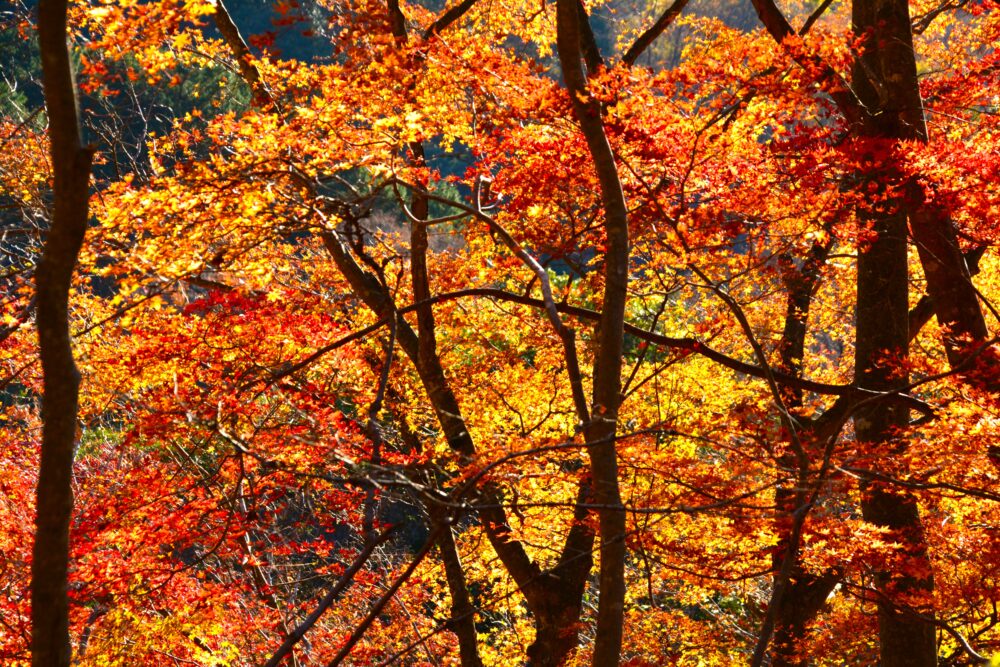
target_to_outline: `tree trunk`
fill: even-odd
[[[841,576],[832,570],[818,575],[805,571],[797,562],[792,569],[775,616],[773,649],[771,653],[771,667],[797,667],[808,663],[799,655],[798,644],[807,637],[808,628],[839,581]],[[832,246],[832,240],[814,244],[800,268],[790,269],[784,280],[789,294],[784,327],[779,349],[781,361],[780,370],[796,377],[801,377],[811,300],[821,278],[821,272]],[[779,545],[774,554],[775,586],[779,585],[781,563],[790,545],[792,515],[806,499],[798,481],[809,474],[809,460],[799,461],[792,447],[788,447],[778,459],[778,475],[783,478],[787,471],[795,471],[795,481],[777,486],[775,493],[775,504],[779,514]],[[786,409],[793,411],[802,406],[802,390],[785,387],[782,396]],[[807,420],[800,419],[797,436],[802,448],[819,438]],[[794,426],[786,417],[782,424],[789,433]]]
[[[255,106],[267,111],[278,111],[274,98],[262,78],[259,71],[252,61],[252,54],[246,42],[222,0],[215,0],[216,10],[213,15],[215,26],[223,38],[235,58],[242,79],[251,87],[252,101]]]
[[[928,294],[931,298],[937,320],[943,331],[945,347],[950,365],[954,367],[964,362],[969,352],[989,337],[988,331],[969,268],[958,245],[954,227],[947,212],[923,200],[924,196],[918,187],[913,187],[911,197],[915,201],[910,217],[911,230],[925,274]]]
[[[872,221],[877,238],[869,245],[859,249],[858,265],[856,353],[856,381],[861,388],[889,392],[907,384],[907,374],[900,371],[899,363],[904,363],[908,342],[907,261],[906,221],[903,212],[877,215]],[[907,555],[908,567],[917,569],[917,573],[902,571],[876,572],[881,667],[926,667],[937,665],[934,625],[910,612],[914,594],[923,594],[929,602],[933,589],[933,578],[916,502],[912,495],[871,480],[862,481],[862,514],[867,521],[892,531],[891,541],[899,542]],[[860,409],[855,416],[855,428],[858,440],[869,445],[873,462],[883,454],[888,459],[906,445],[897,440],[896,431],[906,427],[909,419],[908,410],[897,404],[880,403]],[[926,615],[933,613],[922,606],[917,610]]]
[[[33,550],[31,595],[32,623],[32,664],[36,667],[61,667],[70,665],[71,653],[68,625],[68,598],[69,528],[73,505],[71,481],[78,406],[79,375],[73,360],[68,318],[68,300],[70,284],[87,225],[91,151],[82,145],[73,76],[67,46],[67,4],[65,0],[40,0],[38,26],[54,183],[51,225],[36,272],[37,322],[43,377],[41,458],[37,491],[36,535]]]
[[[581,480],[575,505],[573,521],[557,565],[539,577],[533,612],[536,618],[536,638],[527,652],[531,667],[557,667],[563,664],[578,645],[578,628],[583,607],[583,597],[589,575],[593,566],[594,532],[586,522],[588,511],[585,506],[593,501],[591,486],[588,480]]]
[[[860,35],[870,35],[864,45],[864,54],[855,73],[854,86],[862,102],[872,111],[864,129],[872,137],[927,142],[928,136],[918,79],[908,2],[904,0],[853,0],[854,31]],[[913,180],[906,185],[905,207],[908,211],[912,237],[917,248],[938,322],[944,332],[944,342],[951,365],[961,363],[970,347],[985,340],[989,334],[967,264],[958,244],[955,228],[949,214],[928,200],[922,186]]]
[[[443,564],[451,598],[451,618],[448,626],[458,637],[461,667],[482,667],[482,663],[478,650],[478,642],[475,621],[475,609],[470,598],[464,571],[451,526],[444,525],[437,539],[437,547]]]
[[[864,388],[882,391],[893,390],[908,383],[907,375],[899,370],[908,350],[907,239],[906,213],[915,211],[913,232],[918,246],[933,238],[938,261],[953,263],[957,257],[967,276],[949,219],[923,217],[921,208],[914,209],[914,197],[910,193],[904,200],[894,197],[881,205],[884,211],[861,216],[863,221],[872,223],[876,239],[868,246],[859,248],[856,350],[856,382]],[[936,665],[935,625],[913,614],[913,610],[929,617],[933,578],[917,504],[911,494],[868,479],[862,483],[862,516],[876,525],[891,529],[916,572],[886,571],[876,573],[881,665],[889,667]],[[867,139],[891,141],[926,138],[906,0],[853,0],[852,17],[855,33],[870,36],[853,72],[854,90],[870,112],[860,131]],[[906,445],[894,440],[894,431],[907,427],[909,412],[897,405],[880,404],[860,411],[854,418],[857,437],[890,456]],[[863,175],[862,187],[875,182],[883,193],[887,184],[900,179],[893,168],[882,169],[872,155],[870,173]],[[932,297],[938,289],[951,293],[971,289],[971,282],[941,284],[948,273],[932,269],[927,275]],[[934,303],[940,323],[956,332],[975,323],[954,319],[953,304]],[[886,362],[886,354],[892,355],[896,363]],[[916,599],[918,609],[910,609]]]
[[[592,418],[584,431],[590,457],[595,502],[599,505],[600,555],[599,600],[593,666],[612,667],[619,663],[622,642],[625,592],[626,518],[621,499],[618,478],[616,438],[618,412],[621,400],[621,376],[624,335],[624,315],[627,298],[629,253],[629,235],[626,204],[613,153],[604,130],[600,103],[588,94],[582,62],[582,36],[587,32],[580,26],[580,14],[576,0],[557,0],[557,48],[564,79],[578,123],[585,138],[598,179],[604,211],[607,248],[605,259],[605,286],[594,369]]]
[[[475,626],[475,611],[470,598],[463,570],[451,526],[445,524],[438,538],[438,550],[444,566],[452,603],[451,628],[459,639],[460,656],[462,667],[481,667],[482,663],[478,650],[478,641]],[[429,202],[425,192],[421,190],[414,190],[411,201],[411,212],[415,219],[411,223],[411,277],[413,285],[414,301],[420,302],[430,298],[430,286],[427,265],[428,238],[426,221],[429,213]],[[417,308],[418,330],[417,351],[420,365],[427,368],[437,367],[435,321],[431,304]],[[413,141],[410,145],[411,154],[410,161],[419,165],[424,164],[424,152],[422,144]],[[442,374],[440,382],[446,382]]]
[[[774,646],[770,667],[797,667],[810,664],[798,649],[799,643],[807,637],[808,629],[832,591],[840,580],[840,575],[833,572],[815,575],[796,568],[791,577],[783,602],[779,607],[775,625]]]

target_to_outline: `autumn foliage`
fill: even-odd
[[[239,6],[205,0],[87,1],[69,5],[69,35],[87,141],[95,151],[87,231],[70,292],[69,323],[81,385],[72,481],[68,598],[71,658],[76,665],[949,665],[986,664],[1000,652],[1000,355],[995,347],[1000,289],[1000,6],[994,0],[753,3],[744,22],[713,0],[638,9],[625,2],[322,0],[267,4],[268,30],[249,30]],[[0,663],[31,664],[31,564],[43,419],[34,280],[56,202],[45,109],[0,103],[0,253]],[[37,19],[22,8],[0,17],[13,43],[30,52]],[[284,52],[302,41],[321,45],[310,58]],[[636,43],[647,44],[632,65],[621,58]]]

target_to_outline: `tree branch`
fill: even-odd
[[[333,603],[353,582],[354,578],[377,548],[387,540],[395,530],[394,526],[384,531],[367,544],[311,613],[287,636],[281,645],[263,667],[277,667],[285,657],[291,653],[294,647],[316,623],[322,615]]]
[[[806,50],[798,36],[773,0],[751,0],[761,22],[774,39],[795,61],[808,70],[817,70],[820,74],[820,81],[851,127],[860,126],[869,115],[868,110],[862,105],[846,80],[824,60]]]
[[[448,27],[457,21],[473,7],[477,0],[463,0],[463,1],[447,10],[424,31],[423,36],[423,40],[428,41],[442,32]]]
[[[250,87],[253,95],[253,101],[255,105],[269,111],[277,111],[277,105],[269,89],[263,80],[258,69],[253,63],[253,56],[246,42],[225,6],[222,0],[215,0],[216,10],[213,15],[215,25],[225,41],[237,63],[241,76]]]
[[[679,17],[689,0],[676,0],[664,11],[654,24],[635,40],[622,58],[622,62],[629,67],[633,66],[636,61],[655,40]]]

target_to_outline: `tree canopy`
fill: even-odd
[[[622,0],[311,0],[121,0],[44,0],[0,9],[0,285],[0,663],[15,665],[521,665],[1000,665],[1000,359],[996,337],[1000,288],[1000,10],[995,0],[861,0],[639,3]]]

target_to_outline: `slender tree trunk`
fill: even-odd
[[[626,518],[620,495],[615,437],[621,396],[621,376],[624,335],[624,315],[627,298],[629,253],[629,235],[626,203],[613,153],[603,126],[600,103],[588,94],[582,61],[582,41],[589,29],[581,27],[578,3],[574,0],[557,0],[557,48],[564,78],[577,120],[587,143],[598,178],[605,215],[606,250],[605,263],[605,287],[594,368],[592,417],[584,432],[590,457],[595,501],[599,506],[600,552],[600,592],[593,662],[595,666],[610,667],[618,664],[622,646],[625,592]]]
[[[443,562],[452,602],[452,615],[451,628],[459,639],[460,656],[462,667],[482,667],[482,662],[479,654],[474,611],[451,526],[445,524],[437,540],[438,550]],[[430,298],[430,286],[427,265],[428,238],[426,221],[429,213],[429,201],[423,190],[415,190],[411,200],[411,212],[415,219],[411,223],[411,276],[413,284],[414,301],[420,302]],[[421,365],[427,368],[435,367],[437,359],[435,320],[432,308],[429,304],[417,310],[418,328],[418,355]],[[417,141],[410,145],[412,163],[423,164],[424,160],[423,146]],[[446,382],[442,374],[441,383]]]
[[[870,216],[876,239],[859,250],[856,349],[856,381],[860,387],[878,391],[890,391],[906,384],[909,378],[899,365],[904,363],[908,345],[907,260],[906,218],[902,211]],[[920,574],[903,571],[876,572],[876,579],[881,665],[885,667],[930,666],[937,664],[934,626],[911,612],[914,594],[926,594],[928,601],[933,589],[933,579],[917,505],[911,494],[871,480],[862,481],[862,512],[865,520],[893,531],[892,540],[900,543],[907,554],[908,568],[917,568]],[[873,462],[880,452],[889,460],[905,447],[895,432],[906,427],[909,419],[908,409],[883,403],[860,410],[855,417],[857,439],[871,447]],[[918,610],[924,614],[932,613],[921,606]]]
[[[271,93],[261,76],[259,71],[252,61],[252,54],[250,49],[222,0],[215,0],[216,10],[213,17],[216,28],[229,48],[236,62],[243,80],[251,87],[252,101],[255,106],[267,111],[278,111],[277,106]]]
[[[448,625],[458,638],[461,667],[482,667],[482,661],[478,649],[478,640],[475,619],[476,610],[470,595],[460,553],[455,540],[452,515],[430,501],[425,501],[424,505],[431,520],[430,528],[433,533],[437,525],[443,526],[436,539],[438,552],[445,571],[445,577],[451,600],[451,618]],[[387,406],[399,431],[402,442],[408,451],[414,453],[422,450],[419,438],[406,422],[404,417],[391,406]],[[378,372],[378,359],[366,356],[366,360],[371,366],[372,370]],[[387,386],[387,395],[392,398],[397,393]]]
[[[907,211],[921,213],[910,193],[904,199],[892,197],[880,207],[884,210],[863,215],[861,220],[872,223],[875,241],[859,249],[856,362],[856,382],[862,387],[884,392],[907,384],[907,373],[899,371],[908,350]],[[916,572],[886,571],[876,573],[881,666],[885,667],[936,666],[935,627],[912,612],[932,616],[933,576],[916,500],[908,493],[868,479],[862,483],[862,513],[866,520],[891,530],[907,556],[908,568]],[[926,138],[906,0],[854,0],[851,17],[857,34],[871,36],[855,66],[853,80],[858,97],[871,112],[861,129],[863,136],[876,142],[882,140],[890,146],[898,140]],[[882,404],[863,410],[854,419],[858,439],[889,455],[906,448],[893,432],[906,427],[910,414],[897,405]],[[969,273],[959,252],[950,220],[940,217],[933,220],[917,216],[925,226],[913,225],[914,239],[918,245],[933,237],[937,254],[947,245],[953,250],[935,257],[941,262],[960,260],[966,277]],[[870,155],[871,170],[863,187],[875,182],[883,193],[888,184],[899,180],[894,168],[880,166],[877,154]],[[954,290],[971,289],[971,282],[942,284],[945,273],[933,269],[927,274],[929,283],[933,274],[932,298],[939,289],[956,296]],[[961,327],[972,322],[953,321],[953,304],[934,304],[941,325]],[[886,354],[896,357],[896,363],[886,361]]]
[[[580,480],[572,524],[557,565],[541,575],[538,582],[533,611],[536,623],[536,638],[527,652],[531,667],[557,667],[563,664],[578,645],[578,628],[583,606],[583,598],[588,578],[593,565],[594,532],[586,522],[588,511],[584,505],[593,502],[591,486],[588,480]]]
[[[450,595],[452,599],[450,628],[458,637],[461,667],[482,667],[482,663],[478,650],[478,643],[475,622],[475,610],[469,594],[464,571],[451,526],[446,524],[437,539],[437,547],[444,567]]]
[[[771,667],[796,667],[809,663],[798,650],[798,645],[807,635],[809,625],[814,619],[840,579],[840,575],[832,571],[817,574],[809,573],[797,563],[792,570],[775,617],[773,649],[771,655]],[[801,266],[789,270],[785,278],[788,297],[784,328],[779,348],[781,361],[780,370],[796,377],[801,377],[811,299],[820,281],[821,271],[832,246],[832,240],[821,244],[815,244]],[[779,517],[779,544],[773,559],[777,579],[780,575],[781,562],[788,548],[793,514],[805,500],[803,490],[796,481],[809,472],[801,470],[802,464],[809,465],[808,460],[801,463],[790,446],[778,459],[779,477],[787,477],[789,471],[795,472],[795,481],[777,486],[775,494],[775,502]],[[790,434],[792,428],[797,428],[799,441],[804,448],[817,437],[808,421],[802,418],[797,426],[784,419],[784,427]],[[785,387],[782,398],[787,409],[794,411],[802,406],[802,390]]]
[[[54,181],[51,225],[36,273],[37,323],[43,374],[42,420],[43,428],[37,499],[36,535],[33,550],[31,595],[32,605],[32,664],[36,667],[61,667],[70,665],[71,651],[69,636],[67,587],[69,554],[69,528],[73,504],[71,483],[78,405],[79,375],[73,360],[68,318],[68,299],[70,284],[87,223],[91,151],[82,144],[74,83],[67,44],[67,4],[65,0],[40,0],[38,27]]]
[[[958,245],[953,224],[947,212],[924,200],[924,194],[916,187],[912,187],[911,196],[915,204],[910,217],[911,230],[926,278],[928,296],[931,297],[937,319],[944,333],[944,343],[949,362],[954,367],[964,362],[969,351],[988,338],[988,330],[968,266]]]
[[[797,650],[800,642],[807,637],[809,626],[814,620],[832,591],[840,580],[840,576],[832,572],[819,575],[810,574],[797,567],[791,578],[783,603],[779,607],[775,626],[774,647],[771,663],[771,667],[797,667],[809,664],[808,658]]]

